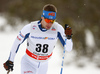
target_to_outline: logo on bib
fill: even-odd
[[[31,38],[38,39],[43,39],[48,40],[46,39],[50,40],[54,40],[56,38],[46,37],[39,37],[31,36]]]
[[[55,31],[56,31],[56,29],[54,27],[50,30]]]
[[[36,26],[33,26],[33,29],[36,29]]]

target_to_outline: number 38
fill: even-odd
[[[36,51],[39,52],[43,51],[41,52],[46,53],[48,52],[48,49],[49,45],[47,44],[42,45],[40,44],[36,44],[37,48],[36,46]],[[43,50],[42,48],[43,46]]]

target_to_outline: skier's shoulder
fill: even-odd
[[[38,24],[39,21],[33,21],[29,24],[31,24],[31,26],[35,25],[39,25]]]
[[[24,34],[30,33],[31,28],[32,26],[36,21],[32,22],[31,22],[27,24],[22,28],[21,32]]]
[[[57,22],[54,22],[54,27],[55,25],[58,30],[64,29],[62,25]]]
[[[33,25],[37,25],[38,21],[32,21],[34,22],[30,22],[30,23],[25,25],[25,26],[22,28],[26,30],[31,29],[31,28]]]

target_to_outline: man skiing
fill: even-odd
[[[66,44],[66,49],[64,50],[69,51],[71,51],[73,46],[72,37],[72,29],[69,27],[65,28],[67,29],[65,31],[64,29],[59,23],[55,22],[56,17],[57,9],[54,5],[50,4],[48,4],[43,7],[43,12],[41,18],[41,20],[39,21],[34,21],[30,23],[23,27],[23,28],[19,33],[14,42],[10,52],[9,58],[4,64],[4,68],[9,71],[13,71],[14,61],[15,56],[21,44],[27,39],[27,44],[26,53],[23,57],[21,61],[21,74],[47,74],[48,65],[48,61],[52,55],[53,50],[58,39],[59,39],[63,46],[64,46],[65,41],[63,40],[67,39]]]

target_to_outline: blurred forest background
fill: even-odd
[[[82,56],[84,56],[88,58],[92,61],[94,61],[99,64],[98,65],[100,68],[99,60],[100,62],[100,58],[98,58],[98,57],[94,59],[95,54],[96,55],[100,57],[100,32],[99,34],[100,28],[100,0],[0,0],[0,16],[3,16],[8,20],[7,23],[14,27],[19,24],[17,22],[16,24],[16,19],[19,19],[21,21],[25,21],[32,22],[30,21],[40,20],[42,12],[42,9],[45,4],[54,4],[57,8],[58,12],[57,13],[57,17],[56,21],[60,23],[64,28],[64,25],[65,23],[70,25],[72,27],[73,33],[73,38],[74,46],[73,50],[75,50],[77,54],[76,56],[77,59],[81,57]],[[87,43],[86,37],[88,36],[87,33],[87,32],[91,33],[93,36],[93,43],[91,43],[91,40],[90,41],[91,44],[89,46]],[[0,31],[3,31],[5,27],[3,24],[1,27],[0,25]],[[26,25],[25,23],[24,25]]]

